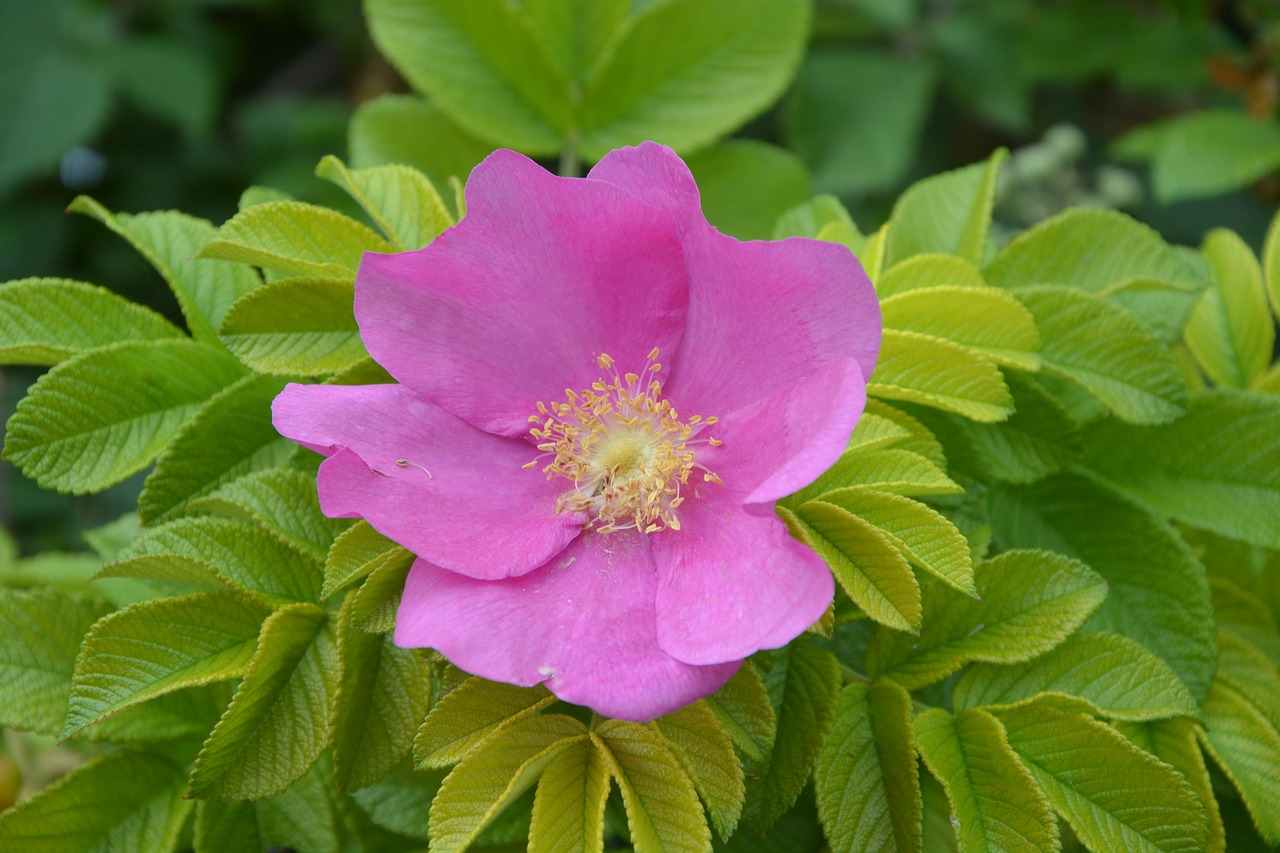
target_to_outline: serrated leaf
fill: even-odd
[[[909,256],[925,253],[942,253],[956,255],[976,264],[983,262],[999,170],[1009,153],[1000,148],[985,162],[927,178],[910,187],[896,202],[890,221],[892,225],[886,256],[886,263],[889,267]]]
[[[949,254],[926,253],[913,255],[891,265],[875,283],[878,294],[883,299],[925,288],[944,286],[970,289],[988,287],[976,265],[971,261]]]
[[[364,810],[375,825],[396,833],[425,841],[429,833],[428,817],[431,803],[446,775],[444,770],[415,770],[410,762],[405,762],[382,779],[351,794],[351,798]]]
[[[600,853],[603,849],[604,810],[611,783],[609,766],[600,750],[588,739],[567,747],[547,765],[540,778],[534,803],[530,828],[528,850],[532,853]]]
[[[359,329],[353,314],[354,286],[350,279],[303,277],[290,277],[264,285],[235,303],[222,323],[218,337],[236,357],[257,372],[279,376],[324,376],[348,369],[368,356],[359,334]]]
[[[337,853],[341,848],[338,826],[339,819],[328,781],[318,767],[275,798],[255,803],[243,802],[224,803],[212,801],[200,802],[197,810],[194,835],[195,853],[226,853],[230,851],[266,851],[287,848],[313,853]]]
[[[736,747],[751,762],[763,762],[772,748],[776,732],[776,715],[758,670],[747,660],[721,689],[702,701],[715,715]]]
[[[1263,269],[1265,287],[1273,315],[1280,319],[1280,212],[1273,218],[1266,234],[1261,261]]]
[[[794,236],[816,238],[827,226],[836,225],[846,229],[858,239],[864,239],[854,223],[843,203],[834,195],[820,194],[798,204],[782,214],[775,225],[771,239],[780,240]]]
[[[881,306],[884,328],[919,333],[945,339],[977,352],[1002,366],[1034,371],[1040,368],[1040,340],[1031,313],[1007,291],[989,287],[963,287],[943,285],[909,291],[881,299]]]
[[[883,334],[880,352],[874,372],[867,385],[868,394],[883,399],[912,402],[957,413],[977,421],[990,422],[1005,420],[1012,412],[1012,398],[999,370],[989,359],[965,347],[940,338],[913,332],[886,329]]]
[[[905,690],[891,681],[870,684],[854,683],[844,687],[837,705],[834,722],[818,757],[814,775],[819,814],[832,849],[892,853],[921,850],[921,801],[911,723],[911,699]]]
[[[1189,784],[1174,769],[1134,746],[1111,728],[1088,717],[1045,706],[1030,706],[1002,712],[999,716],[1011,746],[1053,806],[1087,847],[1096,850],[1202,853],[1209,839],[1205,814]]]
[[[328,518],[320,509],[313,475],[290,468],[278,467],[251,473],[228,482],[205,497],[192,503],[191,508],[200,512],[213,511],[254,522],[267,528],[297,550],[318,561],[325,560],[333,543],[349,526],[349,520]],[[326,597],[333,591],[321,589],[320,598]]]
[[[270,611],[257,601],[225,592],[200,592],[192,594],[151,600],[127,607],[97,622],[84,639],[71,682],[63,736],[69,736],[112,713],[188,687],[239,678],[247,671],[257,646],[260,627]]]
[[[464,850],[486,826],[532,784],[542,772],[563,750],[588,740],[587,728],[580,722],[561,713],[520,719],[504,729],[465,757],[445,779],[431,806],[429,828],[430,848],[437,853]]]
[[[354,625],[367,632],[384,633],[393,631],[407,576],[415,558],[411,555],[398,555],[375,568],[353,596],[351,616]]]
[[[341,674],[336,696],[334,716],[331,722],[334,777],[338,792],[348,792],[368,786],[389,773],[411,750],[415,734],[427,713],[429,697],[429,671],[415,651],[396,647],[390,635],[367,633],[351,626],[349,606],[340,618],[337,637]]]
[[[234,264],[196,261],[196,253],[215,236],[216,230],[208,221],[175,211],[133,214],[113,213],[88,196],[78,196],[67,209],[93,217],[130,243],[162,276],[176,297],[188,328],[196,339],[211,343],[215,341],[215,333],[227,311],[236,300],[262,283],[255,271]]]
[[[343,188],[365,211],[398,252],[423,248],[454,222],[439,193],[427,177],[413,167],[400,164],[390,164],[351,171],[336,157],[329,155],[322,159],[316,171],[317,175]]]
[[[1256,828],[1269,844],[1280,844],[1280,805],[1274,793],[1280,789],[1280,731],[1275,720],[1239,691],[1216,678],[1202,704],[1206,727],[1199,737],[1207,750],[1240,793]]]
[[[1226,846],[1225,833],[1212,783],[1196,736],[1198,725],[1185,717],[1141,723],[1120,722],[1115,728],[1132,743],[1174,768],[1189,782],[1204,810],[1210,831],[1205,853],[1224,853]]]
[[[1233,581],[1211,574],[1209,580],[1212,597],[1213,616],[1220,632],[1229,632],[1237,638],[1253,646],[1274,664],[1280,665],[1280,628],[1275,617],[1265,601],[1252,590],[1248,590]],[[1212,555],[1206,554],[1204,560],[1209,560]]]
[[[953,822],[961,850],[982,853],[989,851],[1059,851],[1058,825],[1041,790],[1011,750],[999,721],[982,710],[969,710],[954,716],[936,707],[916,717],[912,724],[921,756],[932,774],[942,782],[952,808]]]
[[[1130,423],[1153,424],[1168,422],[1182,414],[1186,405],[1185,387],[1173,357],[1134,313],[1099,296],[1067,287],[1048,285],[1016,288],[1013,292],[1032,313],[1040,333],[1043,372],[1075,383],[1106,405],[1119,418]]]
[[[197,741],[207,736],[216,723],[232,696],[232,687],[226,681],[214,684],[183,689],[154,698],[111,714],[78,733],[75,739],[96,743],[135,745],[153,745],[163,750],[167,741]]]
[[[93,624],[110,610],[107,606],[89,597],[68,595],[46,589],[37,589],[30,592],[0,589],[0,726],[52,736],[60,735],[66,713],[71,677],[82,640]]]
[[[791,505],[824,495],[843,488],[862,487],[905,496],[958,494],[964,490],[946,475],[939,465],[918,453],[900,448],[870,449],[856,447],[844,453],[830,469],[811,484],[789,498],[786,502]]]
[[[249,472],[285,462],[296,445],[281,436],[271,424],[270,403],[285,385],[281,380],[252,375],[244,377],[216,394],[185,423],[159,457],[154,471],[148,476],[138,500],[139,515],[144,526],[152,526],[182,514],[191,502],[211,492],[220,485]]]
[[[967,540],[949,520],[928,506],[905,497],[866,488],[852,487],[828,493],[821,500],[839,507],[868,523],[881,533],[913,564],[930,572],[960,591],[969,594],[974,594],[972,558]]]
[[[581,116],[582,148],[587,157],[598,159],[612,149],[650,139],[659,140],[679,150],[694,150],[725,134],[773,103],[787,86],[799,62],[809,30],[810,7],[803,3],[775,3],[770,0],[705,0],[699,3],[657,2],[639,8],[583,88]]]
[[[183,770],[160,756],[121,750],[102,757],[76,769],[35,796],[0,814],[0,844],[7,853],[88,853],[92,851],[126,850],[167,852],[176,848],[180,833],[193,804],[182,799]]]
[[[145,468],[204,401],[243,375],[243,368],[223,351],[185,338],[143,342],[128,342],[88,351],[55,366],[36,381],[6,425],[4,456],[44,488],[84,495],[102,490]],[[105,387],[113,390],[108,396],[101,393]]]
[[[145,583],[129,579],[99,579],[96,574],[102,569],[102,562],[96,555],[85,552],[67,552],[45,551],[33,556],[6,563],[0,560],[0,586],[24,589],[48,589],[75,596],[87,593],[98,596],[114,607],[120,607],[154,597],[157,591]]]
[[[1054,648],[1074,632],[1103,601],[1107,589],[1104,580],[1082,563],[1060,555],[1042,551],[1010,551],[974,567],[975,583],[981,599],[977,601],[935,581],[925,592],[923,625],[919,637],[880,628],[867,651],[867,671],[873,676],[888,675],[911,690],[939,681],[968,662],[1015,663],[1029,660]]]
[[[606,720],[591,733],[592,741],[603,756],[619,786],[626,812],[631,844],[637,853],[662,853],[682,851],[706,851],[710,845],[710,833],[692,782],[662,738],[646,726],[615,720]]]
[[[197,757],[187,796],[215,800],[256,799],[278,795],[307,772],[328,743],[338,666],[333,626],[325,611],[312,604],[290,604],[274,612],[263,625],[256,653],[232,701]]]
[[[1026,663],[1000,666],[981,663],[968,668],[954,688],[952,700],[954,709],[1014,707],[1038,698],[1051,698],[1057,706],[1097,714],[1109,719],[1135,721],[1157,720],[1176,716],[1199,717],[1199,706],[1185,685],[1167,665],[1138,642],[1116,634],[1091,631],[1074,634],[1056,648]]]
[[[333,543],[326,557],[324,584],[321,595],[327,596],[378,569],[388,562],[412,560],[411,554],[372,528],[367,521],[360,520],[342,533]]]
[[[921,769],[919,782],[922,802],[922,849],[934,853],[958,853],[958,846],[950,803],[942,786],[930,772]]]
[[[208,516],[178,519],[145,531],[121,552],[119,561],[103,569],[102,576],[129,576],[211,587],[225,587],[278,600],[313,601],[318,598],[321,579],[318,563],[259,526],[241,520]]]
[[[1249,387],[1270,365],[1276,334],[1275,324],[1268,312],[1262,270],[1251,249],[1235,233],[1225,229],[1213,229],[1205,238],[1201,248],[1213,275],[1213,282],[1204,292],[1192,313],[1185,330],[1186,343],[1207,375],[1218,385],[1240,388]]]
[[[416,96],[396,94],[384,94],[357,107],[349,125],[348,148],[353,166],[361,168],[400,163],[420,169],[436,186],[445,187],[450,177],[467,175],[493,148],[492,144],[474,135],[446,116],[438,105]],[[451,197],[446,199],[461,216],[463,208]]]
[[[705,804],[718,834],[723,840],[732,835],[740,817],[745,795],[743,772],[727,732],[713,711],[700,701],[654,720],[653,727],[672,744],[674,754],[688,775]]]
[[[418,731],[413,744],[415,761],[419,767],[446,767],[462,760],[466,755],[501,729],[551,704],[556,698],[540,685],[526,688],[473,677],[451,691],[434,706]]]
[[[1154,651],[1185,681],[1195,698],[1202,698],[1215,668],[1212,614],[1204,569],[1169,525],[1111,491],[1079,475],[1063,473],[1030,486],[996,492],[991,505],[997,539],[1004,547],[1048,547],[1086,562],[1110,585],[1107,598],[1088,626],[1125,635]]]
[[[875,621],[899,630],[919,630],[921,614],[920,588],[906,560],[885,534],[864,520],[836,504],[816,500],[803,503],[794,514],[782,507],[779,511],[794,535],[818,553],[830,568],[842,587],[856,605]]]
[[[757,833],[766,830],[794,804],[809,776],[822,744],[832,723],[840,685],[840,665],[834,655],[803,635],[772,655],[772,665],[766,677],[766,683],[777,710],[777,735],[768,762],[748,783],[744,818]]]
[[[876,400],[868,400],[864,409],[863,418],[860,418],[850,442],[850,449],[862,446],[858,441],[860,434],[859,430],[865,418],[870,417],[889,421],[899,428],[907,431],[909,437],[895,437],[893,441],[884,444],[884,448],[895,448],[909,451],[922,456],[944,472],[948,464],[941,444],[937,438],[923,423],[913,416],[884,402]]]
[[[299,202],[269,202],[247,208],[222,225],[196,257],[226,260],[304,276],[346,279],[353,279],[363,251],[391,253],[392,247],[369,228],[334,210]]]
[[[1166,425],[1142,428],[1113,423],[1100,424],[1086,435],[1089,450],[1082,462],[1119,490],[1161,514],[1230,537],[1264,547],[1280,549],[1280,526],[1273,523],[1280,515],[1280,432],[1274,427],[1280,420],[1280,398],[1225,389],[1194,394],[1186,416]]]
[[[182,332],[156,312],[121,297],[104,288],[82,282],[51,278],[29,278],[0,285],[0,364],[52,365],[85,351],[118,342],[182,337]]]

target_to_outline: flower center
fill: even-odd
[[[579,392],[566,388],[566,402],[538,403],[538,414],[530,416],[531,434],[542,453],[524,467],[533,468],[545,457],[553,457],[542,469],[550,479],[559,476],[570,480],[574,486],[557,500],[557,512],[586,512],[599,533],[633,528],[648,533],[681,527],[677,511],[689,493],[698,496],[696,485],[690,487],[690,476],[700,469],[702,482],[724,485],[717,475],[698,462],[692,446],[703,444],[719,447],[722,442],[714,437],[694,438],[700,431],[717,423],[718,418],[696,416],[682,421],[670,402],[661,398],[662,386],[655,376],[661,369],[655,347],[641,373],[616,374],[613,359],[605,353],[597,357],[597,364],[607,374]]]

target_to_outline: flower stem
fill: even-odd
[[[565,144],[562,150],[558,172],[561,176],[570,177],[579,177],[580,169],[580,161],[577,146],[577,140],[578,134],[576,130],[570,132],[566,139]]]

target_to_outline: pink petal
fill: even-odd
[[[581,514],[556,514],[555,501],[562,488],[539,471],[521,468],[538,453],[526,442],[483,433],[400,385],[338,386],[290,384],[273,403],[274,425],[284,436],[330,457],[321,466],[317,484],[324,513],[334,517],[363,517],[380,532],[432,563],[476,578],[495,579],[530,572],[556,555],[578,535],[586,518]]]
[[[688,296],[684,257],[673,224],[664,213],[603,182],[555,177],[522,155],[498,150],[474,170],[467,184],[467,217],[423,250],[393,255],[365,254],[357,276],[355,311],[367,350],[398,380],[480,429],[508,436],[524,434],[538,401],[564,401],[566,387],[579,391],[601,376],[594,356],[608,352],[623,371],[640,372],[652,347],[673,356],[681,337]]]
[[[697,452],[697,460],[715,472],[744,503],[770,503],[807,485],[832,466],[848,446],[849,439],[866,403],[865,382],[857,362],[848,359],[829,363],[781,393],[726,416],[710,433],[724,442],[721,447],[705,447]]]
[[[411,569],[396,620],[395,642],[402,647],[433,647],[462,669],[485,678],[527,686],[542,682],[563,700],[588,707],[603,715],[626,720],[647,721],[714,692],[732,676],[741,661],[694,667],[673,658],[657,645],[654,607],[655,571],[648,543],[637,533],[602,534],[587,532],[544,567],[521,577],[498,581],[476,581],[418,560]]]
[[[880,346],[881,328],[880,313],[874,290],[862,267],[844,246],[796,237],[778,242],[741,242],[711,229],[701,211],[697,188],[687,168],[669,148],[653,143],[644,144],[611,152],[591,170],[590,177],[611,183],[664,210],[674,220],[686,253],[690,288],[684,340],[664,393],[683,413],[721,416],[780,392],[830,362],[848,358],[857,361],[865,378],[871,375]]]
[[[742,658],[760,649],[781,647],[820,618],[835,594],[831,572],[815,553],[791,537],[784,523],[774,515],[772,504],[744,506],[727,499],[716,500],[715,486],[699,486],[703,499],[687,501],[681,508],[681,531],[663,531],[651,537],[658,573],[656,604],[658,645],[676,659],[692,664],[706,665]]]

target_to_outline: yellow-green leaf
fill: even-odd
[[[883,399],[913,402],[957,413],[978,421],[991,422],[1005,420],[1012,411],[1012,398],[999,370],[989,359],[972,350],[944,339],[909,331],[885,330],[878,360],[867,386],[868,394]]]
[[[435,705],[417,733],[414,743],[414,758],[420,767],[445,767],[456,763],[501,729],[551,704],[556,698],[540,685],[528,688],[488,681],[475,676],[451,691]]]
[[[589,740],[581,740],[566,747],[545,767],[539,780],[533,807],[528,849],[532,853],[600,853],[603,849],[604,810],[611,783],[609,766],[602,752]]]
[[[350,170],[336,157],[329,155],[322,159],[316,171],[317,175],[342,187],[365,211],[397,251],[415,250],[425,246],[452,224],[453,220],[436,188],[423,173],[409,165],[393,164]]]
[[[1186,343],[1209,378],[1219,385],[1240,388],[1249,387],[1270,366],[1275,340],[1275,323],[1268,312],[1262,270],[1251,249],[1234,232],[1224,229],[1213,229],[1205,238],[1201,248],[1213,276],[1213,283],[1200,297],[1185,329]]]
[[[259,204],[238,213],[218,230],[216,237],[203,248],[196,257],[222,259],[299,275],[348,279],[353,279],[363,251],[390,253],[393,247],[367,227],[334,210],[304,203],[288,201]]]
[[[881,300],[883,328],[919,333],[945,339],[979,353],[1002,366],[1034,371],[1040,368],[1040,339],[1031,313],[1007,291],[989,287],[964,287],[947,285],[907,291]]]

